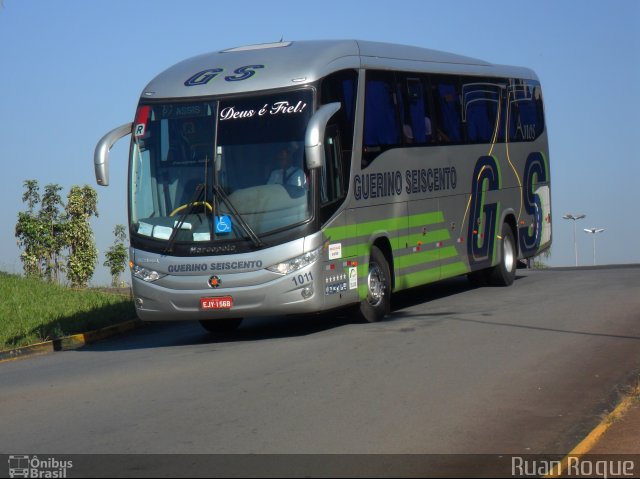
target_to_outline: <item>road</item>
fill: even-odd
[[[0,364],[0,452],[7,454],[45,452],[49,454],[146,453],[369,453],[562,454],[568,452],[616,402],[621,391],[640,370],[640,267],[539,271],[521,271],[511,288],[472,288],[463,277],[396,295],[390,319],[376,324],[353,323],[347,313],[301,318],[260,318],[247,321],[236,334],[223,338],[212,338],[195,323],[156,324],[82,349]]]

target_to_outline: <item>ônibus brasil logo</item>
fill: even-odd
[[[10,455],[8,460],[9,474],[10,478],[64,478],[68,477],[67,473],[69,469],[73,468],[73,461],[69,460],[60,460],[50,457],[43,459],[38,458],[38,456],[20,455]]]

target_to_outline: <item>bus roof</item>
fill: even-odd
[[[167,69],[152,80],[143,91],[142,98],[180,98],[198,96],[223,95],[288,87],[311,83],[335,71],[352,68],[391,70],[520,78],[537,80],[535,73],[526,68],[490,64],[481,60],[445,52],[412,46],[356,40],[319,40],[315,41],[287,41],[238,47],[204,54],[187,59]],[[186,81],[203,72],[210,71],[210,77],[219,69],[223,70],[209,81],[190,86],[185,85]],[[234,76],[239,77],[242,72],[236,70],[242,67],[248,67],[257,73],[245,81],[228,81],[225,77]]]

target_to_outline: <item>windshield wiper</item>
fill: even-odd
[[[265,246],[265,245],[260,239],[255,232],[251,227],[244,219],[241,215],[233,205],[228,196],[220,186],[216,184],[213,187],[214,192],[217,194],[229,210],[234,218],[257,248],[261,248]]]
[[[197,184],[191,199],[184,210],[179,217],[171,234],[164,252],[165,255],[173,252],[173,246],[178,233],[182,227],[187,217],[200,200],[204,192],[205,188],[204,184]]]

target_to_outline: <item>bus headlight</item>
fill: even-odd
[[[133,276],[134,276],[147,282],[152,282],[157,280],[167,275],[156,271],[152,270],[136,265],[132,265],[131,269]]]
[[[322,247],[291,259],[269,267],[266,269],[284,275],[291,273],[314,263],[320,258]]]

